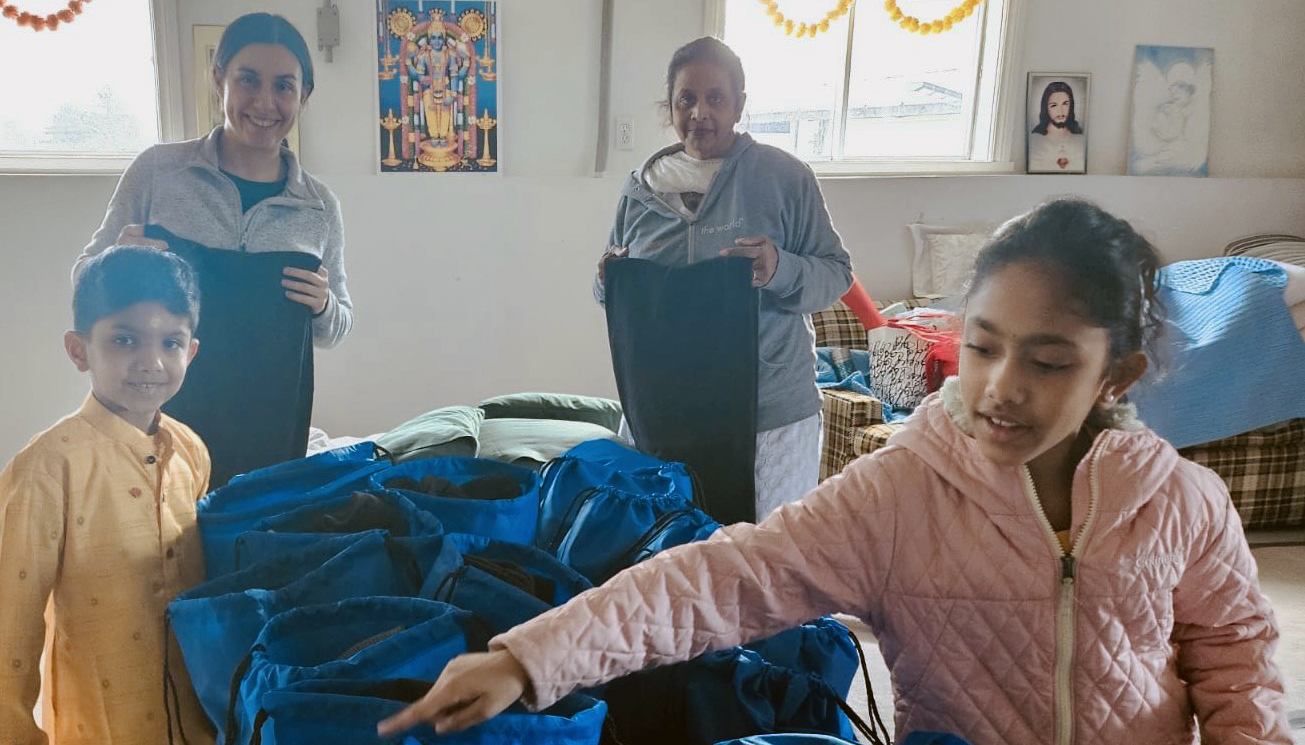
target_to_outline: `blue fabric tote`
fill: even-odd
[[[408,677],[434,681],[452,658],[486,642],[485,634],[472,623],[470,613],[439,602],[415,598],[375,596],[292,609],[269,620],[232,677],[224,743],[247,743],[265,694],[302,680],[327,679],[366,681]]]
[[[556,537],[543,547],[598,586],[621,570],[635,564],[660,550],[709,537],[721,526],[679,493],[663,491],[652,492],[630,491],[611,486],[588,488],[573,500],[567,515],[558,526]]]
[[[178,596],[167,607],[167,621],[179,644],[197,696],[210,720],[220,729],[224,724],[233,674],[270,617],[292,608],[373,594],[414,595],[422,578],[396,563],[381,531],[323,539],[301,551],[257,564],[197,586]]]
[[[466,534],[449,534],[446,538],[449,544],[459,547],[457,565],[437,564],[431,568],[420,592],[422,597],[438,600],[471,611],[495,633],[501,633],[551,608],[563,603],[592,586],[588,580],[550,555],[531,546],[519,545]]]
[[[375,724],[426,694],[432,684],[428,681],[401,679],[368,682],[328,679],[301,681],[264,694],[251,745],[593,745],[599,742],[607,705],[584,694],[571,694],[542,712],[532,714],[517,704],[482,724],[461,732],[437,736],[428,726],[419,727],[402,736],[378,739]]]
[[[546,464],[541,471],[542,478],[538,536],[535,544],[542,548],[555,544],[573,519],[577,498],[591,487],[610,486],[629,492],[651,494],[680,495],[685,503],[701,507],[695,501],[697,493],[692,476],[684,464],[664,461],[610,440],[600,439],[582,442]]]
[[[375,492],[391,491],[406,497],[418,507],[433,514],[449,532],[468,533],[523,544],[534,544],[539,505],[539,475],[530,469],[494,460],[464,457],[435,457],[409,461],[370,473],[368,490]],[[420,491],[417,487],[441,481],[468,493],[467,497],[439,495]],[[495,494],[471,494],[473,484],[494,487]]]
[[[379,457],[383,452],[370,441],[357,444],[274,465],[234,477],[228,484],[201,498],[197,506],[197,520],[203,545],[207,577],[211,579],[235,570],[234,545],[239,535],[251,529],[259,520],[328,498],[345,495],[365,487],[368,475],[389,465],[389,461]]]

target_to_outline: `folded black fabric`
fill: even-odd
[[[305,456],[313,397],[313,355],[310,308],[287,298],[281,284],[284,267],[291,266],[316,271],[321,260],[302,252],[249,253],[205,246],[174,235],[159,226],[146,226],[145,237],[166,241],[173,252],[189,261],[195,270],[201,293],[200,321],[196,334],[201,347],[178,394],[162,408],[165,412],[194,429],[204,441],[212,458],[211,488],[223,487],[234,475]]]
[[[623,410],[638,449],[663,459],[686,463],[699,478],[705,511],[722,524],[755,520],[754,462],[755,458],[758,349],[758,297],[751,283],[751,259],[733,257],[711,259],[675,269],[641,259],[610,260],[605,267],[605,302],[613,367]]]

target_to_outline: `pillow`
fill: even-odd
[[[991,231],[983,228],[930,226],[916,223],[909,226],[912,234],[914,247],[912,275],[913,294],[918,297],[947,297],[962,294],[970,277],[978,251],[987,243],[991,236]]]
[[[376,437],[374,441],[393,455],[395,462],[403,462],[413,458],[439,456],[476,456],[478,447],[478,436],[485,414],[479,407],[451,406],[429,411],[396,427],[384,434]]]
[[[594,439],[617,439],[617,432],[604,426],[586,421],[532,418],[496,417],[484,421],[481,427],[479,456],[536,468],[582,442]]]
[[[1224,248],[1223,255],[1227,256],[1246,255],[1254,256],[1259,255],[1252,250],[1268,245],[1280,243],[1291,243],[1298,244],[1305,240],[1305,238],[1284,234],[1256,234],[1233,240]]]
[[[481,402],[480,407],[484,412],[486,419],[511,418],[565,420],[587,422],[615,431],[619,428],[622,410],[619,402],[606,398],[569,394],[533,392],[523,392],[494,397]]]

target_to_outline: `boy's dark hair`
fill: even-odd
[[[156,302],[173,314],[187,318],[193,333],[198,324],[200,304],[198,286],[194,272],[189,263],[174,253],[156,248],[133,246],[115,246],[88,259],[75,285],[73,299],[74,330],[86,335],[98,320],[141,302]]]
[[[269,44],[283,47],[295,57],[301,66],[302,84],[302,98],[306,99],[314,89],[315,81],[312,59],[307,45],[302,35],[292,23],[282,16],[263,12],[245,14],[231,22],[223,32],[214,53],[213,66],[219,75],[225,75],[229,63],[240,50],[251,44]]]
[[[1156,293],[1160,259],[1154,247],[1125,221],[1114,217],[1091,202],[1077,197],[1054,198],[1002,225],[979,254],[967,294],[967,300],[988,276],[1010,264],[1022,261],[1035,261],[1057,273],[1070,311],[1092,325],[1105,329],[1109,334],[1111,362],[1116,362],[1137,351],[1150,352],[1151,361],[1156,362],[1155,346],[1165,315]]]
[[[667,88],[666,106],[673,107],[674,86],[676,77],[682,68],[691,64],[702,62],[713,64],[725,71],[729,78],[735,97],[740,100],[745,91],[745,76],[741,60],[731,48],[718,38],[709,36],[704,36],[682,46],[675,51],[668,66],[666,82]]]

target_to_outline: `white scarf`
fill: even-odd
[[[686,192],[707,193],[713,180],[723,163],[723,158],[700,160],[683,151],[679,151],[659,158],[649,164],[644,173],[645,181],[652,190],[662,195]]]

